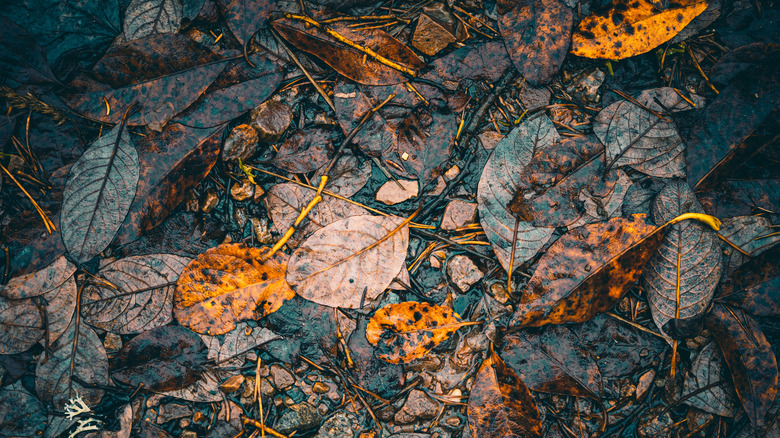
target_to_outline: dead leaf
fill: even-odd
[[[281,338],[281,337],[265,327],[254,327],[245,322],[240,322],[234,329],[222,336],[218,336],[200,335],[208,349],[208,359],[216,361],[220,366],[224,367],[226,362],[236,357],[240,358],[249,351],[264,344]],[[243,361],[237,365],[242,365]]]
[[[765,415],[771,407],[778,391],[778,367],[773,349],[758,324],[741,310],[716,303],[705,319],[705,324],[713,335],[725,357],[738,396],[752,425],[756,427],[762,424]]]
[[[716,301],[742,308],[754,316],[765,317],[780,317],[780,296],[778,292],[780,284],[780,266],[778,262],[780,258],[780,244],[775,244],[774,246],[744,264],[734,271],[727,280],[723,282],[716,296]]]
[[[378,310],[371,318],[366,329],[366,336],[369,342],[377,348],[375,355],[383,360],[392,363],[408,363],[425,355],[456,332],[458,328],[464,325],[457,314],[448,307],[412,301],[388,305]]]
[[[422,108],[415,111],[398,125],[391,148],[382,156],[386,159],[390,159],[404,167],[404,172],[393,166],[388,166],[391,171],[401,177],[418,179],[421,187],[425,186],[430,180],[443,172],[443,166],[449,158],[453,147],[457,128],[454,116],[446,112]]]
[[[327,164],[336,147],[336,142],[341,135],[338,129],[328,125],[323,125],[303,129],[291,135],[280,147],[272,162],[276,166],[292,173],[307,173],[317,169]]]
[[[372,169],[371,162],[367,160],[363,161],[351,154],[342,152],[339,158],[329,172],[328,177],[327,190],[347,198],[351,197],[361,190],[366,184],[371,177]],[[318,181],[322,174],[325,168],[320,168],[314,174],[311,181]]]
[[[266,21],[273,9],[274,0],[219,0],[218,3],[223,14],[231,31],[241,45],[247,44],[256,31],[260,29]]]
[[[554,243],[542,257],[521,298],[510,325],[523,326],[539,326],[551,323],[584,322],[613,307],[639,277],[645,264],[660,243],[663,235],[660,229],[645,222],[646,216],[638,213],[630,218],[615,218],[606,222],[587,225],[571,230]]]
[[[405,261],[408,243],[408,226],[404,225],[398,231],[386,238],[392,232],[403,223],[403,219],[395,216],[381,217],[362,215],[339,220],[315,232],[293,253],[288,264],[287,281],[301,297],[329,307],[360,308],[364,301],[373,300],[387,288],[399,272]]]
[[[72,276],[58,287],[45,293],[42,297],[45,301],[46,317],[46,323],[49,340],[49,345],[51,345],[65,332],[71,321],[76,308],[77,290],[77,285],[74,277]]]
[[[10,300],[0,297],[0,354],[10,354],[19,353],[27,350],[35,344],[44,336],[44,330],[42,316],[37,306],[33,303],[31,299],[19,300]]]
[[[471,390],[468,402],[468,420],[474,436],[489,438],[519,438],[542,437],[542,426],[538,409],[535,404],[528,388],[520,377],[510,368],[491,350],[490,355],[481,365]]]
[[[11,299],[19,299],[42,295],[52,291],[58,288],[70,278],[76,270],[78,268],[62,255],[49,265],[41,270],[25,275],[15,277],[10,279],[3,289],[0,290],[4,296]]]
[[[123,28],[125,37],[127,41],[138,39],[151,34],[172,33],[178,33],[181,24],[182,14],[182,5],[180,0],[132,0],[125,11],[124,27]]]
[[[752,215],[723,218],[720,235],[741,249],[752,257],[757,256],[780,242],[780,234],[775,234],[772,222],[769,217],[765,216]],[[724,271],[729,274],[751,259],[731,247],[724,244]]]
[[[685,0],[670,4],[665,10],[657,3],[650,0],[613,0],[612,2],[595,11],[581,21],[572,36],[571,53],[578,56],[618,60],[648,52],[677,35],[684,27],[707,8],[708,4],[706,0]]]
[[[48,425],[45,405],[25,388],[21,379],[0,389],[0,435],[10,437],[24,437],[43,436],[44,432]]]
[[[284,279],[287,257],[279,251],[270,259],[264,262],[259,262],[267,249],[249,247],[243,244],[223,244],[200,255],[186,266],[178,279],[174,296],[174,316],[180,324],[202,334],[217,335],[227,333],[236,327],[236,323],[242,320],[258,319],[279,309],[283,303],[295,295]]]
[[[693,392],[722,380],[728,383],[728,376],[725,362],[717,344],[713,341],[701,349],[691,365],[691,370],[686,377],[682,397],[685,398],[684,404],[695,407],[709,413],[725,417],[733,417],[736,413],[736,399],[729,385],[725,383],[713,386],[690,397],[685,397]]]

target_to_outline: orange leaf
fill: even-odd
[[[231,331],[239,321],[260,318],[278,310],[285,301],[295,296],[285,279],[287,256],[278,252],[270,259],[264,262],[259,261],[267,249],[249,247],[243,244],[223,244],[200,255],[187,266],[179,277],[174,297],[174,316],[180,324],[196,332],[211,335],[219,335]]]
[[[474,324],[469,322],[462,322],[456,313],[450,308],[426,303],[412,302],[405,302],[386,306],[378,310],[370,320],[366,329],[366,337],[371,344],[378,347],[377,357],[391,363],[407,363],[424,356],[433,348],[447,339],[461,326]]]
[[[571,53],[580,56],[589,58],[622,59],[645,53],[671,39],[691,21],[707,8],[708,4],[705,0],[682,0],[671,2],[667,9],[661,9],[662,2],[647,0],[615,0],[582,20],[572,36]]]

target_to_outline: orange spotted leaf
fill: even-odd
[[[645,264],[655,251],[664,236],[663,228],[646,223],[644,214],[637,214],[629,218],[615,218],[605,222],[582,226],[570,231],[555,242],[540,260],[537,268],[528,284],[513,318],[512,325],[535,326],[588,321],[598,313],[610,309],[638,279]]]
[[[529,390],[520,377],[510,368],[491,350],[491,356],[482,363],[471,391],[468,402],[468,421],[474,436],[488,438],[540,437],[542,433],[542,426],[538,409],[534,403]]]
[[[258,319],[278,310],[285,301],[295,296],[285,279],[287,256],[278,252],[270,259],[264,262],[259,261],[267,249],[249,247],[243,244],[224,244],[209,250],[188,264],[179,277],[174,297],[174,315],[179,324],[201,334],[218,335],[229,332],[236,327],[236,323],[243,320]]]
[[[371,344],[377,347],[376,356],[390,363],[407,363],[424,356],[439,344],[449,338],[458,328],[473,323],[461,321],[456,313],[450,308],[426,303],[412,302],[405,302],[386,306],[378,310],[370,320],[366,329],[366,337]]]
[[[674,37],[690,22],[707,8],[708,2],[704,0],[678,0],[670,2],[668,7],[664,8],[662,2],[655,0],[613,0],[612,2],[583,19],[573,34],[570,52],[575,55],[590,58],[612,59],[618,60],[648,52]]]

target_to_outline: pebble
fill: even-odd
[[[192,416],[192,411],[188,406],[176,403],[169,403],[165,404],[161,404],[159,407],[158,415],[156,419],[156,424],[162,424],[172,420]]]
[[[317,408],[306,402],[303,402],[292,406],[284,411],[274,426],[275,430],[283,434],[287,435],[294,431],[301,433],[311,430],[319,426],[323,418],[318,411]]]
[[[358,427],[357,420],[355,419],[353,414],[342,411],[338,411],[326,420],[320,428],[315,438],[354,438],[355,434],[355,430],[354,429]]]
[[[636,387],[636,399],[641,400],[647,393],[651,387],[653,382],[655,378],[655,371],[651,369],[646,372],[640,377]]]
[[[231,188],[231,196],[234,200],[242,202],[254,197],[255,193],[255,189],[256,185],[252,184],[248,179],[244,179],[239,182],[234,183]]]
[[[396,413],[395,418],[396,423],[401,424],[409,424],[434,418],[436,415],[439,407],[437,402],[432,399],[424,392],[415,388],[409,394],[403,406],[400,411]]]
[[[120,336],[112,332],[108,332],[104,340],[104,348],[108,351],[117,351],[121,349],[123,344]]]
[[[327,385],[323,383],[318,381],[313,384],[312,389],[313,392],[319,394],[323,394],[328,393],[330,389]]]
[[[200,208],[203,213],[208,214],[216,207],[219,201],[219,197],[214,189],[208,188],[201,196],[200,203]]]
[[[270,373],[274,386],[280,390],[284,390],[291,387],[295,382],[295,377],[293,373],[286,368],[278,364],[272,364],[270,367]]]
[[[390,180],[381,186],[376,195],[376,200],[387,205],[394,205],[418,196],[419,189],[417,180],[398,180],[397,184],[395,180]],[[404,188],[399,187],[398,183]]]
[[[476,219],[477,204],[472,202],[457,199],[449,202],[445,208],[441,224],[441,230],[454,230],[474,222]]]
[[[279,140],[284,132],[291,124],[293,116],[292,109],[286,104],[274,100],[270,100],[263,103],[251,111],[250,118],[251,127],[255,129],[259,140],[268,143],[273,143]]]
[[[566,87],[566,91],[577,101],[582,103],[589,104],[598,103],[600,99],[599,89],[605,79],[605,73],[597,68],[594,67],[584,70],[572,78],[571,83]]]
[[[479,281],[485,275],[467,255],[455,255],[448,260],[446,269],[449,280],[456,285],[459,290],[464,293],[468,291],[472,285]]]
[[[246,124],[241,124],[232,129],[228,137],[224,143],[221,155],[222,160],[226,162],[233,161],[237,161],[240,159],[245,161],[255,153],[258,143],[258,135],[254,128]]]
[[[220,386],[221,391],[227,394],[237,391],[240,389],[245,379],[244,375],[234,375],[225,380]]]

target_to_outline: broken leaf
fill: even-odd
[[[232,331],[240,320],[258,319],[279,309],[283,302],[293,297],[294,293],[289,287],[284,277],[287,257],[279,251],[270,260],[260,261],[267,249],[249,247],[244,244],[223,244],[200,255],[188,265],[180,275],[174,295],[174,316],[180,324],[202,334],[219,335]]]
[[[418,179],[422,188],[434,177],[440,175],[443,171],[442,167],[448,160],[453,147],[457,128],[454,115],[434,110],[421,109],[414,112],[398,125],[391,148],[382,155],[386,159],[390,159],[401,166],[405,170],[401,171],[395,166],[388,166],[391,171],[401,177],[408,177]]]
[[[515,312],[511,324],[522,326],[539,326],[550,323],[583,322],[614,306],[639,277],[646,262],[652,255],[664,236],[660,229],[645,222],[645,215],[637,214],[629,218],[614,218],[606,222],[587,225],[571,230],[554,243],[541,258]]]
[[[96,275],[117,288],[98,282],[86,287],[82,293],[81,311],[85,321],[97,328],[120,334],[128,334],[137,333],[167,324],[172,321],[173,295],[179,275],[191,259],[169,254],[152,254],[154,255],[133,256],[118,260],[105,266]]]
[[[220,365],[224,366],[226,361],[238,357],[251,350],[264,344],[281,338],[281,337],[265,327],[254,327],[245,322],[237,324],[235,328],[226,334],[220,340],[220,337],[200,334],[208,350],[208,360],[214,360]]]
[[[126,385],[133,387],[143,384],[143,388],[155,391],[164,391],[181,389],[197,381],[202,367],[207,360],[207,348],[197,334],[180,326],[163,326],[144,332],[127,342],[111,361],[111,375],[113,379]]]
[[[741,216],[726,218],[722,220],[720,235],[752,257],[757,256],[770,248],[780,241],[780,234],[774,233],[772,222],[767,216]],[[724,245],[724,270],[729,274],[746,262],[751,259],[730,246]]]
[[[0,389],[0,435],[10,437],[25,437],[42,436],[47,425],[46,408],[44,404],[24,387],[21,379]]]
[[[61,217],[62,238],[71,259],[79,263],[84,263],[100,253],[110,244],[126,216],[134,197],[139,177],[139,166],[137,153],[129,132],[123,122],[91,144],[78,161],[71,167],[63,194]]]
[[[381,217],[362,215],[339,220],[315,232],[292,254],[288,266],[286,279],[300,297],[331,307],[360,308],[365,300],[373,300],[389,286],[404,264],[408,245],[408,225],[398,228],[403,223],[403,219],[395,216]]]
[[[581,21],[572,36],[571,53],[578,56],[618,60],[648,52],[677,35],[684,27],[707,8],[708,3],[704,0],[685,0],[669,4],[667,8],[651,0],[613,0],[612,2],[595,11]]]
[[[351,197],[361,190],[366,184],[371,177],[372,166],[369,160],[362,161],[353,155],[342,153],[332,168],[328,172],[327,190],[347,198]],[[320,167],[314,174],[312,181],[318,181],[325,169]]]
[[[23,85],[55,83],[59,83],[47,62],[42,49],[35,40],[26,30],[0,15],[0,69],[5,77]]]
[[[133,0],[125,11],[124,34],[127,41],[138,39],[152,34],[175,33],[179,32],[182,16],[182,6],[180,0]]]
[[[53,344],[65,331],[69,325],[76,308],[76,302],[78,290],[75,279],[72,275],[63,283],[56,288],[47,292],[42,296],[45,301],[46,317],[46,326],[48,333],[48,339],[49,345]]]
[[[433,304],[414,302],[405,302],[396,304],[390,304],[378,310],[371,318],[366,329],[366,339],[377,348],[376,356],[390,363],[407,363],[425,356],[435,347],[446,340],[464,324],[459,317],[451,308]]]
[[[474,436],[489,438],[519,438],[542,437],[542,426],[538,409],[535,404],[528,388],[520,377],[499,358],[492,350],[489,356],[481,365],[471,390],[468,402],[468,420]]]

